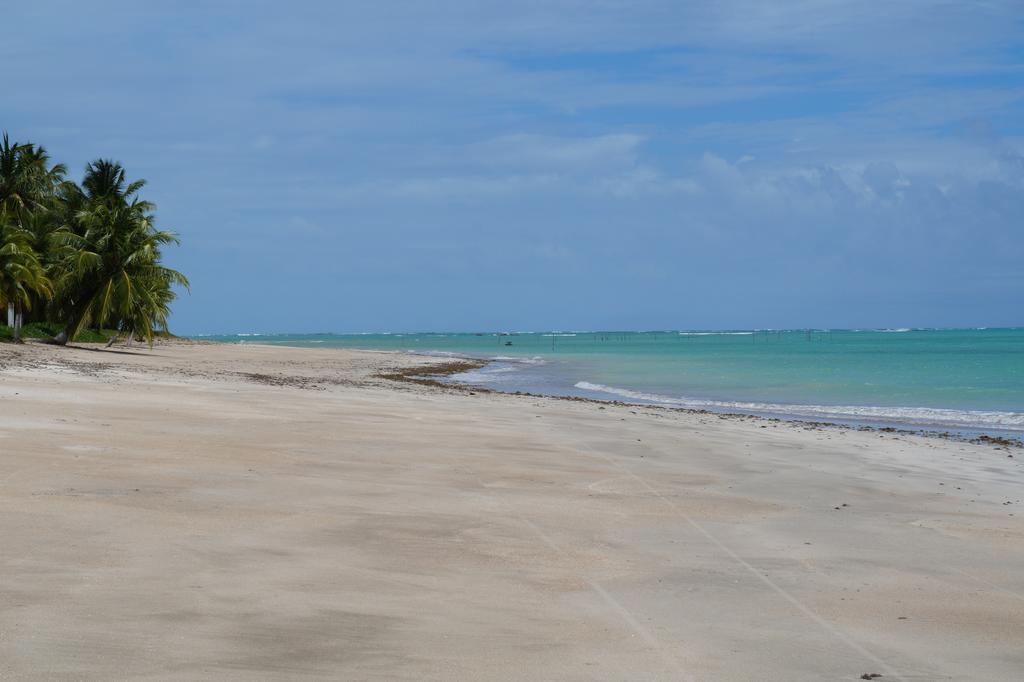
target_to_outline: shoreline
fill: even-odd
[[[449,361],[439,363],[435,366],[416,367],[381,377],[397,381],[406,381],[426,386],[461,389],[470,393],[493,393],[505,395],[548,398],[605,405],[640,407],[646,409],[665,410],[697,415],[714,415],[728,419],[753,419],[791,424],[804,428],[824,428],[847,429],[855,431],[914,435],[951,441],[985,445],[1007,449],[1024,449],[1024,440],[995,433],[987,433],[980,428],[975,432],[942,431],[920,427],[880,426],[866,423],[862,424],[808,419],[754,413],[721,411],[609,399],[600,399],[569,395],[536,393],[524,391],[502,391],[469,382],[463,382],[436,380],[494,364],[497,360],[454,355]],[[410,354],[437,359],[435,355],[405,351]],[[398,353],[404,352],[386,350],[376,351],[367,352]],[[305,347],[291,347],[299,350]]]
[[[981,443],[1014,448],[1024,448],[1024,432],[1016,429],[991,426],[944,425],[895,417],[845,416],[814,416],[800,412],[847,410],[897,410],[949,412],[976,415],[989,414],[987,410],[897,406],[845,405],[789,403],[776,405],[766,404],[763,409],[746,409],[741,406],[721,406],[707,407],[665,404],[676,399],[667,398],[606,398],[583,394],[564,388],[537,391],[529,388],[496,388],[488,384],[468,379],[443,383],[468,385],[478,392],[491,391],[513,395],[546,396],[562,399],[592,400],[596,402],[642,406],[696,413],[717,414],[732,418],[753,417],[811,426],[922,435],[961,442]],[[289,345],[285,343],[255,341],[256,344],[295,349],[334,348],[371,352],[405,354],[437,359],[455,359],[472,363],[483,363],[476,366],[466,365],[466,371],[504,365],[518,366],[524,359],[459,351],[420,350],[405,348],[373,348],[334,346]],[[217,339],[213,343],[247,345],[245,340],[237,342]],[[771,406],[793,412],[773,411]],[[718,402],[714,400],[693,399],[702,402]]]
[[[1019,515],[1024,462],[986,446],[902,434],[802,427],[759,419],[550,397],[511,395],[419,382],[447,361],[399,354],[250,345],[170,343],[147,349],[0,345],[0,532],[6,541],[0,575],[0,659],[13,677],[100,679],[132,677],[247,679],[257,676],[381,679],[854,679],[876,671],[889,679],[1012,679],[1024,665],[1024,516]]]
[[[504,391],[473,383],[443,380],[448,377],[475,369],[481,369],[504,360],[453,353],[442,355],[426,351],[387,349],[293,346],[284,344],[238,343],[189,337],[175,337],[160,340],[156,345],[211,345],[283,348],[298,351],[336,351],[373,354],[395,357],[409,356],[429,360],[432,364],[403,367],[396,371],[377,374],[378,378],[434,388],[453,389],[472,395],[489,393],[499,395],[528,397],[664,411],[695,415],[710,415],[725,419],[748,420],[761,420],[770,423],[781,423],[804,429],[830,429],[931,438],[977,445],[986,445],[1005,450],[1024,449],[1024,438],[1008,436],[1006,431],[977,429],[957,431],[932,429],[924,426],[891,426],[840,420],[830,421],[753,412],[733,412],[612,399],[603,399],[554,393],[540,393],[525,391]],[[79,343],[78,347],[98,347],[104,344]],[[30,339],[29,344],[44,343]],[[131,348],[122,344],[113,348]]]
[[[573,396],[801,421],[953,434],[970,439],[981,435],[1018,441],[1024,436],[1024,395],[1014,377],[1024,377],[1018,350],[1024,328],[999,329],[922,329],[894,335],[875,330],[838,330],[809,344],[802,333],[779,332],[752,344],[732,334],[706,333],[694,340],[674,332],[574,333],[571,339],[559,339],[557,351],[548,333],[520,333],[511,349],[502,348],[505,336],[478,333],[304,334],[262,335],[252,340],[263,343],[305,346],[367,347],[442,356],[448,354],[496,361],[492,366],[456,379],[507,392]],[[235,337],[214,337],[228,343],[239,340]]]

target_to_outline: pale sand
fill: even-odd
[[[854,680],[870,672],[892,679],[1024,679],[1024,455],[1016,451],[923,438],[793,426],[655,410],[493,394],[469,395],[372,378],[380,369],[426,361],[399,355],[243,346],[169,346],[129,353],[0,345],[0,677],[7,679],[374,679]]]

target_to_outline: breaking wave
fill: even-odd
[[[612,395],[631,400],[684,408],[764,414],[820,420],[866,421],[957,429],[963,428],[970,429],[986,428],[1024,432],[1024,413],[993,411],[968,411],[938,408],[779,404],[773,403],[733,401],[721,401],[686,398],[676,398],[581,381],[574,385],[579,389]]]

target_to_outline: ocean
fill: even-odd
[[[491,360],[487,367],[450,378],[500,391],[521,391],[830,422],[958,432],[1024,436],[1024,328],[940,329],[533,332],[237,335],[204,337],[225,342],[391,350],[434,355],[458,355]]]

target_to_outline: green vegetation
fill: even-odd
[[[189,287],[184,275],[161,264],[163,246],[179,243],[174,233],[155,229],[154,205],[138,197],[146,181],[128,182],[123,166],[103,158],[87,164],[81,185],[66,179],[66,168],[60,164],[51,165],[45,148],[29,143],[11,143],[6,132],[0,144],[0,311],[6,309],[7,327],[0,326],[0,340],[19,341],[23,338],[48,338],[62,345],[70,339],[97,342],[139,338],[151,343],[154,336],[166,334],[171,302],[177,297],[173,287]]]
[[[51,339],[62,331],[62,326],[57,324],[45,322],[31,322],[23,325],[20,330],[20,336],[24,339]],[[117,330],[113,329],[96,330],[92,329],[82,329],[74,340],[79,342],[98,343],[108,342],[118,336]],[[0,325],[0,341],[13,341],[14,330],[10,327]]]

